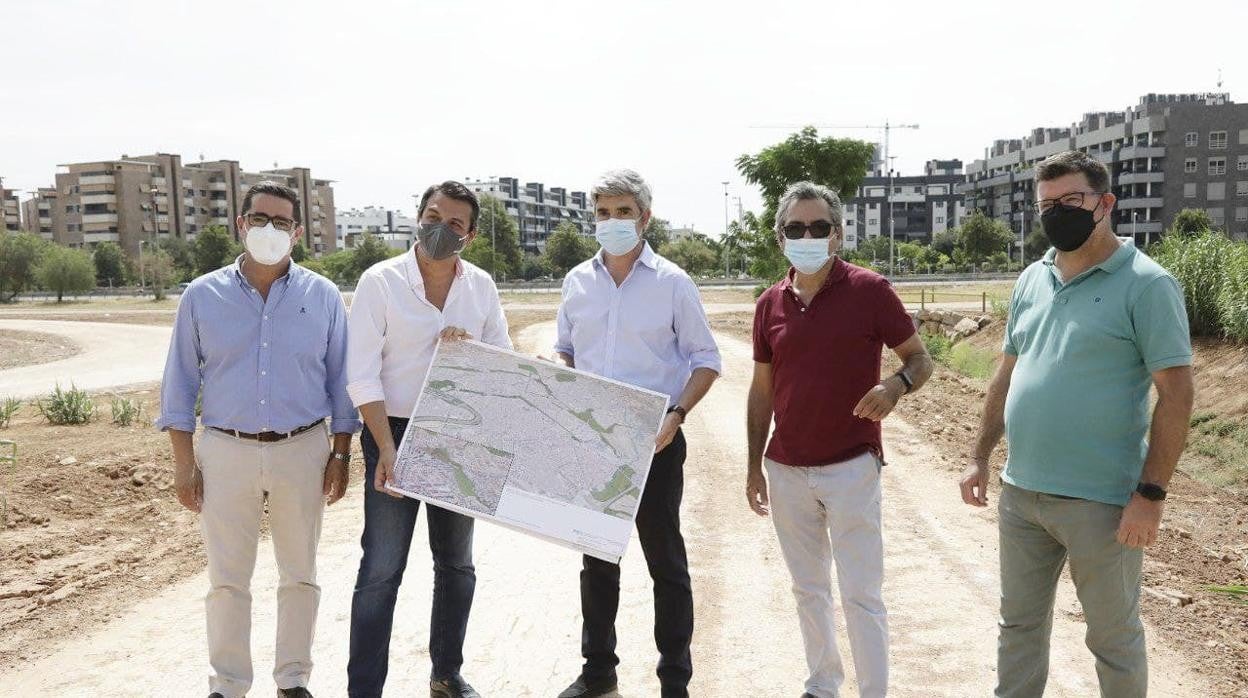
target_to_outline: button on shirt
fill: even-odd
[[[753,333],[755,362],[771,364],[775,428],[765,454],[768,459],[790,466],[821,466],[843,462],[869,451],[882,458],[881,423],[853,416],[853,408],[880,380],[882,346],[897,347],[915,334],[915,324],[887,279],[871,271],[848,263],[837,257],[824,284],[806,306],[793,289],[793,272],[763,293],[757,301]]]
[[[464,329],[480,342],[511,350],[508,328],[496,287],[489,274],[470,263],[460,260],[442,311],[427,300],[424,282],[412,250],[407,253],[378,263],[364,273],[357,284],[349,319],[348,380],[347,389],[355,406],[384,400],[387,416],[409,418],[416,404],[433,359],[441,330],[449,326]]]
[[[241,272],[241,255],[233,264],[195,279],[180,298],[161,390],[161,414],[156,424],[159,428],[194,432],[196,428],[196,401],[202,389],[202,423],[207,426],[253,433],[268,431],[284,433],[329,417],[333,433],[354,433],[361,425],[346,392],[347,321],[342,295],[331,281],[292,262],[286,275],[273,282],[266,301]]]
[[[695,368],[707,368],[722,374],[721,357],[708,324],[696,285],[681,268],[653,252],[647,243],[629,275],[618,288],[605,265],[602,252],[571,270],[565,277],[557,320],[557,339],[555,350],[573,357],[577,369],[668,395],[670,405],[675,404]]]
[[[1003,352],[1017,357],[1005,405],[1006,434],[1009,450],[1003,480],[1023,489],[1125,506],[1138,482],[1147,452],[1151,372],[1192,363],[1192,351],[1183,294],[1175,278],[1128,242],[1100,264],[1063,284],[1053,250],[1024,271],[1013,290]]]

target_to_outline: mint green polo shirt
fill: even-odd
[[[1023,272],[1013,290],[1003,352],[1017,356],[1004,409],[1009,456],[1002,477],[1006,483],[1028,490],[1125,506],[1138,483],[1147,451],[1146,435],[1149,431],[1151,372],[1192,363],[1192,351],[1183,294],[1173,275],[1128,243],[1105,261],[1063,284],[1054,262],[1055,249]]]

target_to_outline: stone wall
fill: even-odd
[[[931,335],[941,335],[955,342],[961,339],[974,334],[991,323],[993,319],[991,315],[969,315],[954,311],[940,310],[919,310],[912,313],[917,330],[922,334]]]

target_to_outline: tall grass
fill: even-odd
[[[19,398],[7,397],[2,401],[0,401],[0,428],[4,428],[8,426],[12,418],[20,409],[22,402]]]
[[[138,398],[132,399],[120,397],[112,399],[111,404],[112,419],[113,423],[123,426],[129,426],[142,415],[142,403]]]
[[[1194,235],[1170,234],[1148,250],[1155,260],[1173,274],[1182,286],[1192,334],[1200,336],[1224,336],[1243,341],[1248,339],[1248,243],[1232,241],[1222,233],[1208,231]]]

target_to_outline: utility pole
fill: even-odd
[[[889,277],[895,276],[895,230],[892,199],[893,191],[894,169],[891,160],[893,159],[888,157],[888,183],[886,193],[886,203],[887,211],[890,243],[889,258]]]
[[[724,229],[723,240],[727,241],[729,234],[729,196],[728,189],[729,181],[721,181],[724,188]],[[730,273],[729,268],[730,261],[729,256],[725,254],[725,281],[729,278]]]

